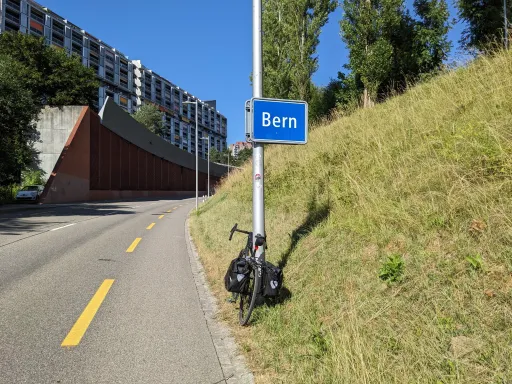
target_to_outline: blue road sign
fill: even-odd
[[[307,144],[308,119],[308,107],[307,103],[303,101],[299,101],[272,99],[253,98],[251,101],[251,111],[252,115],[250,131],[251,141],[258,142],[284,144]]]

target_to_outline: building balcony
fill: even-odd
[[[44,17],[41,16],[32,12],[31,15],[31,19],[32,19],[37,22],[39,22],[39,23],[44,25],[45,21],[44,22]]]
[[[61,40],[57,38],[55,37],[56,36],[52,37],[52,44],[53,44],[59,47],[64,47],[64,41],[63,39]]]
[[[6,19],[10,21],[15,22],[17,24],[19,24],[20,20],[20,18],[18,14],[17,16],[6,12],[5,15]]]
[[[52,34],[53,36],[57,35],[63,39],[64,39],[65,32],[63,26],[62,28],[54,24],[52,28]]]
[[[73,33],[72,37],[72,41],[81,45],[83,44],[83,38],[76,36]]]
[[[72,49],[72,53],[73,53],[81,57],[83,54],[83,50],[80,48],[73,46]]]
[[[6,6],[14,10],[19,12],[20,10],[20,4],[21,3],[10,0],[6,0]]]

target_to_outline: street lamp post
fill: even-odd
[[[207,140],[208,150],[208,160],[207,158],[208,166],[208,184],[207,193],[208,199],[210,196],[210,136],[206,136],[208,137],[202,137],[201,140]]]
[[[195,145],[196,165],[195,167],[196,169],[196,212],[198,208],[198,101],[196,100],[194,101],[186,101],[182,103],[185,104],[195,104]]]

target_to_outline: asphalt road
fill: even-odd
[[[160,201],[85,204],[4,212],[0,212],[0,383],[175,383],[210,384],[224,382],[222,370],[200,305],[187,251],[184,225],[188,213],[193,207],[193,200]]]

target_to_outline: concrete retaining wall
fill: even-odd
[[[60,108],[51,108],[47,107],[41,112],[37,126],[40,136],[40,140],[34,146],[39,153],[39,158],[40,162],[39,166],[45,173],[46,180],[49,178],[60,155],[82,111],[83,106],[68,106]]]

